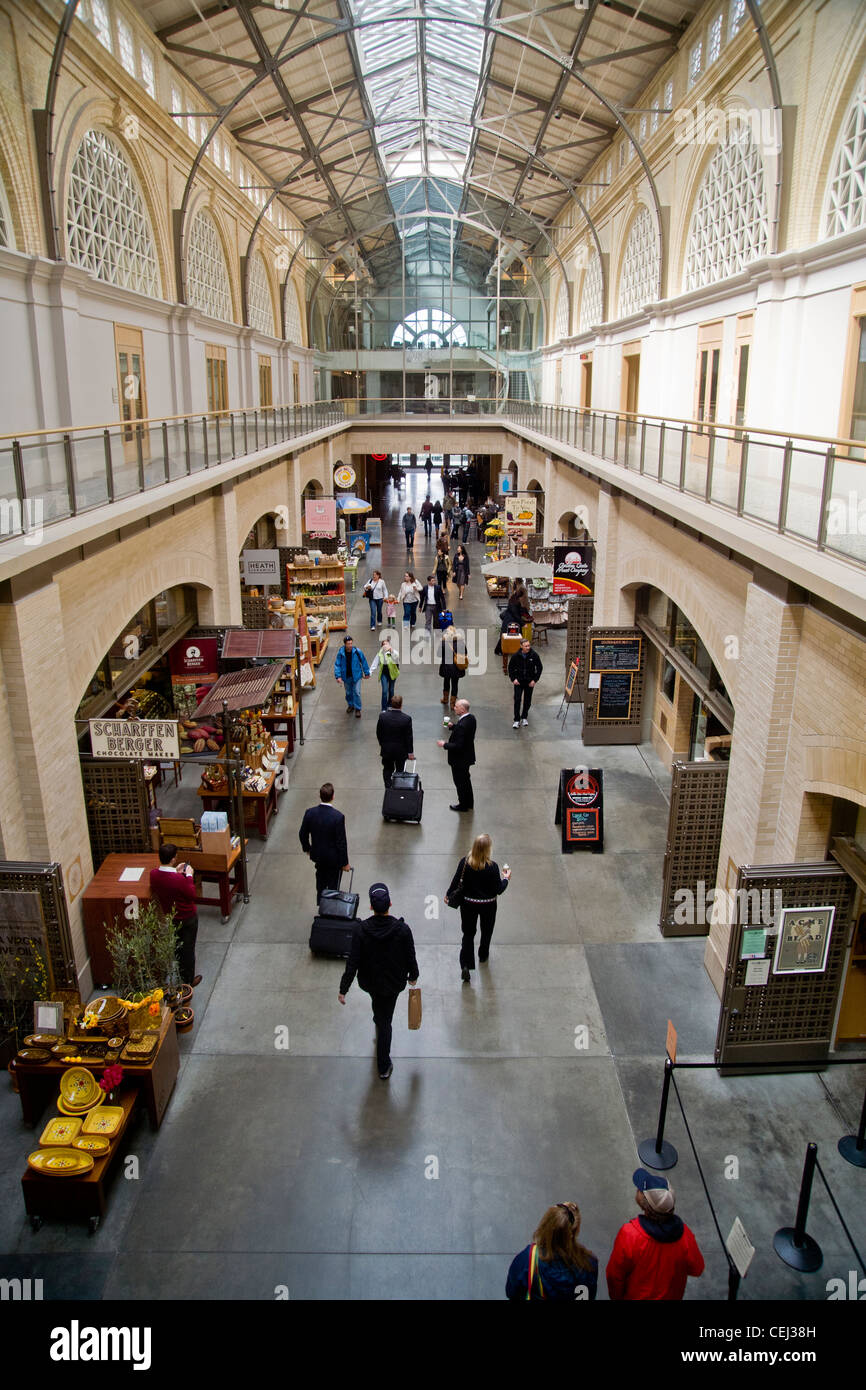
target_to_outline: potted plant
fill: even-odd
[[[6,1065],[18,1050],[25,1036],[33,1031],[33,1002],[50,998],[47,963],[38,944],[30,938],[27,944],[29,949],[12,956],[0,954],[0,1056]]]
[[[137,1018],[130,1012],[130,1024],[143,1030],[160,1026],[162,993],[176,991],[181,980],[176,955],[177,935],[173,911],[165,915],[153,901],[140,905],[138,915],[130,921],[116,924],[114,930],[107,933],[106,944],[112,963],[112,985],[119,998],[139,1006]]]

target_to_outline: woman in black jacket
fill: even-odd
[[[490,944],[495,924],[498,896],[506,890],[511,877],[511,869],[506,865],[501,872],[491,857],[492,841],[487,834],[477,836],[468,855],[461,859],[445,897],[445,902],[450,905],[459,891],[462,937],[460,956],[461,978],[464,983],[470,983],[470,971],[475,968],[474,940],[476,927],[480,921],[479,962],[484,963],[488,960]]]
[[[455,709],[458,692],[458,683],[465,673],[468,665],[466,645],[462,635],[452,625],[442,633],[442,655],[438,673],[443,679],[443,692],[440,703],[448,705],[450,697],[450,709]]]
[[[442,505],[441,500],[437,498],[433,503],[433,507],[432,510],[436,533],[438,533],[442,523]]]
[[[459,599],[462,600],[464,596],[464,589],[469,580],[470,574],[470,564],[468,555],[461,543],[458,548],[453,561],[453,578],[459,589]]]

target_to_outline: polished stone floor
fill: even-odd
[[[271,1299],[282,1284],[293,1299],[502,1299],[507,1268],[549,1203],[573,1198],[583,1211],[583,1237],[605,1265],[618,1227],[634,1214],[635,1143],[655,1132],[667,1018],[677,1023],[681,1060],[711,1059],[719,1004],[704,968],[702,939],[662,940],[657,928],[670,777],[648,746],[583,750],[577,706],[563,733],[556,719],[564,676],[563,634],[539,648],[546,667],[527,729],[512,731],[508,684],[492,651],[499,625],[479,574],[481,546],[471,542],[472,578],[463,604],[450,592],[458,622],[488,637],[488,667],[462,682],[478,721],[474,815],[452,813],[453,785],[441,750],[440,685],[434,668],[404,663],[397,689],[412,716],[425,800],[422,825],[385,824],[381,818],[382,779],[374,733],[379,690],[365,682],[363,719],[349,721],[332,670],[338,640],[333,639],[306,705],[306,741],[291,760],[291,781],[267,841],[251,841],[251,901],[222,926],[217,909],[201,910],[195,1029],[180,1039],[182,1073],[160,1132],[139,1119],[127,1146],[139,1159],[139,1177],[115,1181],[107,1218],[97,1234],[48,1223],[34,1234],[24,1216],[19,1179],[33,1141],[10,1087],[0,1088],[0,1274],[42,1277],[46,1298]],[[772,1252],[773,1231],[793,1222],[805,1144],[812,1139],[854,1239],[866,1246],[866,1174],[840,1160],[835,1140],[857,1126],[866,1066],[839,1067],[817,1074],[720,1078],[712,1071],[678,1071],[677,1083],[723,1236],[739,1215],[757,1251],[740,1299],[825,1299],[827,1279],[847,1276],[856,1263],[820,1182],[815,1187],[810,1228],[826,1256],[819,1274],[795,1275]],[[384,1085],[376,1075],[369,999],[354,986],[343,1009],[336,998],[342,964],[311,958],[306,942],[314,910],[313,871],[297,840],[301,816],[327,778],[345,815],[356,890],[384,879],[417,944],[425,1016],[420,1032],[408,1033],[402,999],[395,1020],[393,1078]],[[481,830],[492,834],[496,859],[513,867],[512,884],[500,902],[490,961],[462,986],[458,966],[459,917],[440,901],[460,856]],[[587,762],[605,769],[605,854],[562,856],[553,820],[559,768]],[[680,1213],[696,1233],[708,1270],[688,1288],[688,1299],[724,1299],[728,1270],[675,1097],[667,1131],[681,1156],[672,1174]],[[384,575],[395,592],[407,559],[398,522],[408,498],[417,509],[427,487],[423,472],[382,498]],[[370,659],[377,647],[359,585],[350,606],[350,630]],[[193,813],[191,786],[162,797],[165,813]],[[423,580],[433,546],[418,533],[414,569]],[[282,1028],[288,1028],[288,1051],[274,1046]]]

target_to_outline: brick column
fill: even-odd
[[[633,612],[629,611],[628,604],[621,594],[618,572],[619,511],[622,499],[618,490],[607,484],[599,486],[596,534],[596,565],[593,625],[629,625],[633,619]]]
[[[200,621],[205,624],[242,625],[239,561],[240,549],[245,537],[238,534],[237,504],[233,485],[228,483],[215,498],[214,521],[214,552],[215,568],[218,579],[214,592],[211,612],[199,612]],[[204,608],[204,595],[199,608]]]
[[[725,887],[729,859],[737,865],[794,861],[801,807],[786,804],[782,796],[793,709],[799,644],[803,609],[795,601],[800,593],[780,580],[768,580],[769,588],[753,581],[748,587],[740,657],[741,665],[717,885]],[[705,954],[705,965],[717,990],[721,992],[730,934],[728,923],[712,924]]]

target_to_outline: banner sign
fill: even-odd
[[[246,583],[280,584],[280,559],[278,550],[257,550],[247,549],[242,552],[243,576]]]
[[[345,489],[352,487],[356,480],[356,474],[354,469],[348,465],[343,464],[334,469],[334,481],[336,486]]]
[[[603,853],[603,773],[601,769],[561,769],[560,776],[555,823],[561,826],[561,853],[571,853],[582,850],[590,850],[596,853]]]
[[[554,545],[553,584],[553,595],[589,596],[593,594],[592,552],[579,550],[569,545]]]
[[[513,534],[532,533],[536,530],[537,510],[537,500],[534,494],[514,494],[506,504],[506,511],[505,516],[507,531]]]
[[[321,499],[309,499],[305,501],[305,531],[312,535],[324,537],[334,537],[337,532],[336,498],[323,498]]]
[[[182,639],[173,645],[169,653],[169,664],[173,683],[189,683],[200,684],[215,683],[218,675],[218,638],[205,638],[203,639]]]
[[[180,756],[177,720],[89,720],[91,751],[95,757],[173,760],[179,760]]]

